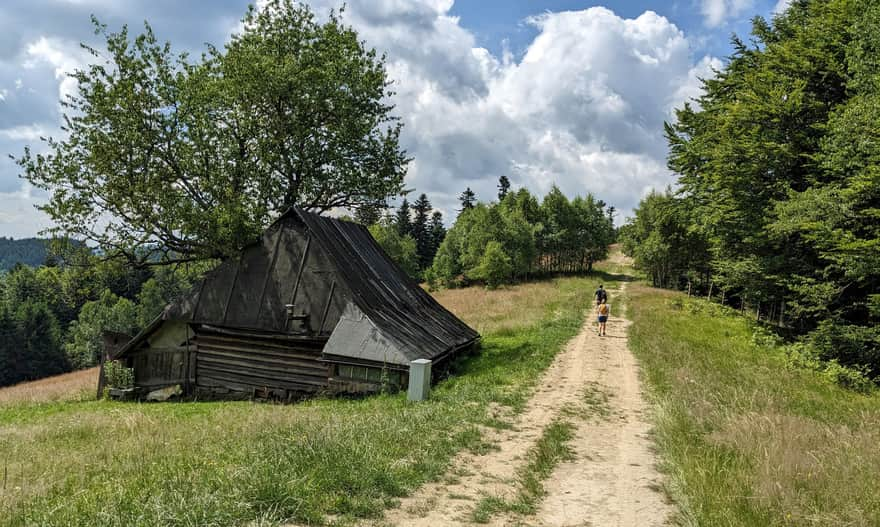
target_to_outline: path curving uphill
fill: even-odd
[[[618,304],[610,316],[606,337],[597,335],[593,315],[588,316],[579,334],[566,345],[543,375],[524,411],[516,417],[508,430],[486,429],[484,439],[498,447],[483,455],[464,453],[456,457],[448,474],[437,482],[427,484],[387,513],[377,525],[408,527],[443,527],[475,524],[475,509],[488,499],[509,503],[515,501],[518,490],[518,472],[546,428],[561,418],[574,425],[574,436],[569,445],[574,454],[573,459],[560,463],[543,484],[545,493],[532,516],[499,511],[480,522],[487,525],[580,526],[662,526],[670,522],[673,512],[662,491],[662,477],[657,471],[646,414],[648,410],[639,380],[638,365],[627,344],[627,328],[630,322],[623,316],[623,306]],[[614,298],[624,298],[625,282]]]

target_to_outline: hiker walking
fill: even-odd
[[[604,298],[600,302],[597,308],[599,331],[599,336],[604,336],[606,333],[606,324],[609,314],[610,310],[609,306]]]
[[[594,295],[596,302],[597,307],[603,302],[607,302],[607,293],[602,284],[600,284]]]

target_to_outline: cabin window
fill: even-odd
[[[339,377],[366,382],[379,383],[383,381],[383,370],[379,368],[361,366],[343,365],[338,365],[337,370]],[[391,384],[400,384],[401,373],[397,371],[385,370],[385,374],[387,377],[387,381]]]

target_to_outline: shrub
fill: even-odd
[[[494,289],[509,279],[513,271],[513,266],[510,258],[504,251],[500,243],[495,241],[490,241],[487,245],[484,253],[478,265],[470,274],[476,278],[484,281],[489,289]]]
[[[104,365],[104,373],[107,386],[111,388],[117,388],[122,389],[134,387],[134,373],[132,368],[128,368],[124,366],[118,361],[107,361]]]

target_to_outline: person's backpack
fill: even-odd
[[[601,304],[599,307],[599,314],[603,316],[607,316],[609,311],[608,305],[606,304]]]
[[[601,289],[597,290],[597,299],[601,301],[607,300],[607,294],[605,290],[604,289]]]

